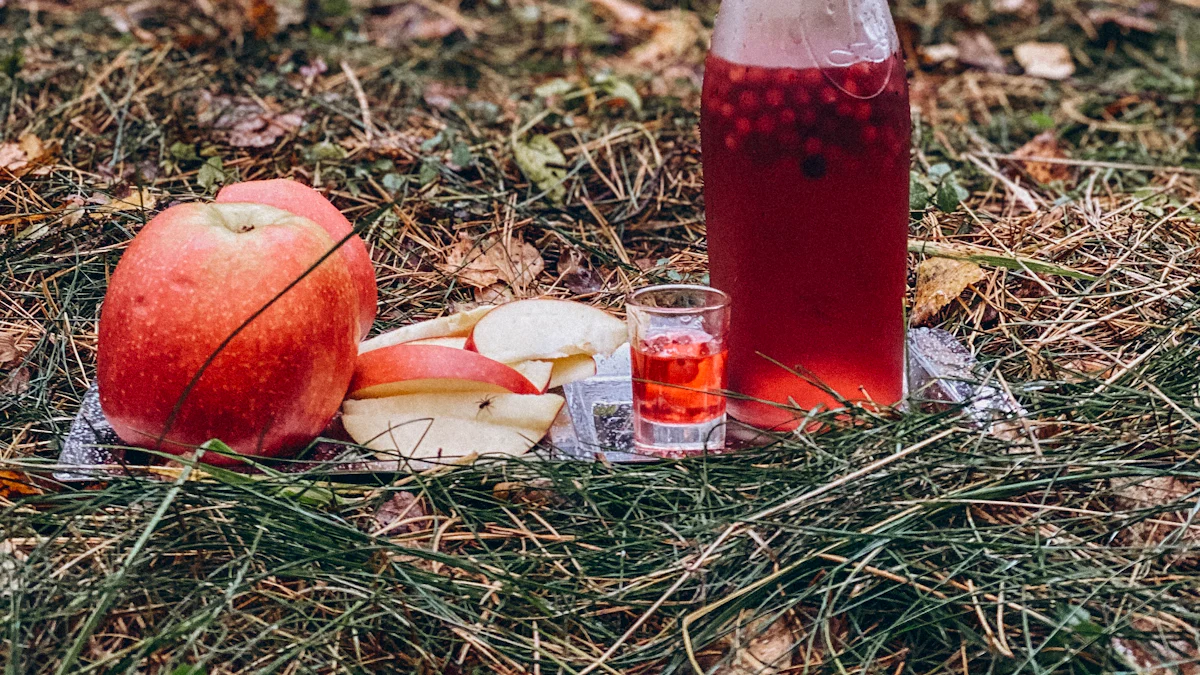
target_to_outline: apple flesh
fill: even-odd
[[[527,451],[545,435],[564,404],[564,399],[556,395],[489,394],[481,392],[454,392],[414,394],[375,399],[349,400],[344,403],[342,422],[349,435],[358,443],[381,453],[382,458],[448,462],[468,460],[476,455],[493,454],[519,455]]]
[[[338,209],[319,192],[310,187],[289,179],[273,179],[232,184],[222,188],[214,199],[218,203],[233,203],[242,202],[268,205],[311,220],[325,229],[335,245],[353,231],[352,225]],[[358,300],[360,339],[366,336],[373,324],[377,311],[377,284],[370,255],[362,239],[355,234],[341,244],[338,252],[352,275],[357,291]]]
[[[557,359],[552,362],[553,366],[551,376],[547,384],[547,388],[555,388],[591,377],[596,374],[597,368],[595,360],[592,356],[584,354]]]
[[[371,338],[362,342],[359,347],[359,352],[364,353],[377,349],[397,344],[432,338],[466,337],[477,322],[495,307],[489,306],[482,306],[473,309],[438,318],[407,325]]]
[[[338,409],[353,375],[359,331],[358,294],[344,259],[332,255],[308,271],[332,247],[332,238],[315,222],[270,206],[249,203],[187,204],[173,206],[152,219],[131,242],[112,276],[100,317],[97,368],[101,407],[119,437],[128,444],[184,455],[209,439],[219,438],[241,455],[279,457],[294,454],[322,432]],[[207,453],[202,461],[225,466],[241,465],[238,459]]]
[[[577,302],[547,299],[532,299],[512,302],[495,308],[479,319],[470,332],[466,348],[505,363],[529,360],[553,360],[582,355],[608,355],[627,340],[627,330],[624,322],[596,308]]]
[[[417,392],[447,392],[460,391],[509,392],[519,394],[540,394],[543,390],[515,369],[476,353],[450,347],[430,344],[398,344],[359,355],[351,384],[349,397],[353,399],[386,397]]]

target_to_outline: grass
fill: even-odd
[[[983,359],[986,379],[1010,390],[1029,415],[1000,434],[985,433],[952,410],[826,415],[827,429],[732,455],[631,466],[512,459],[412,476],[335,483],[324,468],[245,481],[217,473],[200,480],[127,477],[78,489],[54,485],[47,468],[94,371],[95,321],[109,273],[140,224],[174,200],[200,199],[231,180],[291,176],[321,186],[354,221],[364,223],[381,285],[380,330],[476,301],[476,292],[442,267],[456,241],[513,233],[541,250],[548,270],[527,288],[497,287],[492,292],[570,296],[617,309],[628,289],[656,281],[702,279],[705,263],[695,87],[663,73],[697,73],[700,49],[685,50],[668,68],[630,68],[627,54],[649,38],[589,4],[463,5],[450,14],[474,35],[385,49],[361,39],[393,6],[322,13],[267,39],[226,40],[238,12],[157,7],[122,35],[97,5],[46,3],[36,15],[14,5],[0,9],[0,124],[6,142],[30,132],[55,149],[49,171],[0,182],[0,330],[20,357],[0,364],[0,550],[0,659],[6,672],[692,672],[768,660],[768,637],[782,634],[792,672],[1193,672],[1200,662],[1196,505],[1200,494],[1200,348],[1195,103],[1200,21],[1181,3],[1159,7],[1157,34],[1088,33],[1085,7],[1041,6],[1040,21],[986,13],[986,7],[897,4],[902,34],[914,44],[946,43],[960,29],[981,24],[1001,49],[1032,38],[1069,44],[1080,71],[1066,84],[944,65],[913,69],[915,180],[936,188],[949,172],[969,195],[956,206],[917,205],[911,238],[980,261],[988,275],[937,317]],[[240,147],[201,115],[205,91],[216,101],[263,101],[273,115],[298,111],[304,123],[262,148]],[[549,135],[567,158],[562,202],[528,181],[513,159],[512,142]],[[1046,128],[1053,131],[1069,169],[1055,183],[1033,181],[1035,168],[1004,158]],[[594,76],[609,71],[641,92],[641,110],[614,97]],[[144,187],[156,204],[144,210],[112,202]],[[393,497],[410,508],[400,521],[376,515]],[[542,97],[536,90],[554,77],[566,80],[566,93]],[[595,276],[573,274],[564,260],[583,259]],[[710,22],[713,6],[689,7]],[[319,57],[328,70],[308,78]]]

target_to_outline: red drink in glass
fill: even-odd
[[[705,66],[701,122],[709,260],[712,285],[728,293],[733,319],[728,338],[730,391],[784,404],[793,401],[802,408],[839,406],[836,397],[778,365],[805,372],[846,399],[892,404],[901,399],[904,358],[903,296],[906,282],[910,121],[904,62],[897,53],[880,61],[861,61],[845,67],[779,68],[739,65],[711,53]],[[795,415],[764,404],[732,400],[730,415],[760,427],[795,426]]]
[[[713,420],[725,414],[726,398],[720,393],[726,389],[725,364],[727,350],[705,332],[692,330],[679,330],[649,336],[632,345],[633,400],[638,416],[656,423],[675,424],[694,424]]]

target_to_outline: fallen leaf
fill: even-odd
[[[264,41],[272,37],[278,29],[278,13],[273,0],[250,0],[245,10],[247,22],[251,32],[257,40]]]
[[[958,46],[953,44],[944,43],[940,44],[929,45],[918,48],[922,62],[928,65],[937,64],[953,60],[958,60],[960,55],[960,50]]]
[[[8,597],[14,592],[18,591],[20,587],[18,567],[26,561],[28,556],[24,552],[20,551],[12,541],[7,539],[0,542],[0,597]]]
[[[25,367],[20,367],[10,372],[7,376],[0,377],[0,395],[14,396],[14,397],[22,395],[28,390],[31,379],[31,375],[29,369]]]
[[[439,40],[453,33],[460,28],[453,20],[429,9],[416,2],[407,2],[391,6],[385,14],[372,16],[366,24],[366,32],[368,39],[378,46],[393,49],[402,47],[413,41]]]
[[[1063,80],[1069,78],[1075,71],[1075,66],[1069,50],[1065,45],[1054,43],[1027,42],[1016,46],[1014,50],[1014,56],[1027,75],[1040,78],[1054,80]]]
[[[656,21],[649,40],[630,50],[627,57],[630,62],[636,66],[654,71],[660,70],[664,65],[677,61],[703,42],[705,35],[702,22],[695,13],[680,10],[655,12]]]
[[[513,145],[514,158],[522,173],[533,182],[553,203],[561,203],[566,196],[566,189],[563,183],[566,177],[566,157],[550,138],[544,135],[535,135],[526,142],[514,140]]]
[[[52,158],[54,153],[53,148],[48,147],[34,134],[23,134],[17,141],[0,144],[0,180],[11,180],[30,173],[43,174],[48,170],[45,166]]]
[[[985,275],[982,269],[975,263],[945,258],[928,258],[918,266],[915,299],[910,317],[911,325],[916,326],[923,325],[932,318],[944,307],[961,294],[968,286],[983,279]]]
[[[478,243],[466,238],[459,240],[449,251],[443,270],[454,275],[463,283],[478,288],[485,288],[503,282],[522,292],[529,286],[544,269],[544,261],[535,247],[517,238],[508,238],[503,240],[487,239]]]
[[[1165,505],[1178,504],[1179,510],[1155,514],[1154,521],[1138,520],[1121,534],[1127,545],[1138,547],[1153,548],[1161,546],[1167,539],[1173,539],[1182,550],[1172,557],[1177,562],[1187,559],[1195,560],[1200,554],[1200,524],[1190,524],[1183,533],[1179,532],[1184,523],[1190,522],[1189,509],[1195,501],[1194,494],[1200,484],[1173,476],[1157,476],[1146,479],[1134,478],[1113,481],[1113,488],[1119,508],[1126,510],[1160,509]]]
[[[433,81],[426,85],[423,92],[423,99],[428,105],[441,110],[447,110],[454,104],[455,100],[463,96],[468,93],[466,88],[446,84],[441,82]]]
[[[776,675],[790,668],[798,637],[789,617],[783,616],[768,624],[766,617],[740,626],[725,640],[729,658],[713,671],[713,675]],[[750,614],[748,609],[743,615]]]
[[[556,269],[559,276],[559,280],[565,288],[577,295],[592,293],[601,289],[603,281],[598,273],[591,267],[585,254],[576,247],[568,247],[561,252],[558,260]]]
[[[134,189],[128,196],[112,200],[102,205],[96,210],[100,213],[112,213],[124,211],[150,210],[154,208],[157,203],[157,197],[147,188]]]
[[[1015,151],[1013,155],[1019,157],[1067,158],[1065,154],[1058,143],[1054,133],[1049,130],[1036,136]],[[1071,177],[1071,167],[1067,165],[1032,161],[1023,161],[1021,163],[1026,172],[1036,181],[1045,184],[1057,181],[1065,181]]]
[[[997,13],[1030,17],[1037,14],[1039,3],[1035,0],[993,0],[991,7]]]
[[[5,469],[0,469],[0,499],[14,500],[22,497],[41,494],[42,492],[32,481],[29,475],[20,471]]]
[[[1136,616],[1130,622],[1130,628],[1144,635],[1159,635],[1158,639],[1137,639],[1122,637],[1112,637],[1112,643],[1115,653],[1130,667],[1135,675],[1161,675],[1168,673],[1183,675],[1200,675],[1200,651],[1194,641],[1164,633],[1160,623]]]
[[[994,44],[986,34],[981,31],[966,31],[955,34],[954,40],[959,51],[958,60],[964,64],[992,72],[1002,73],[1006,71],[1006,64]]]
[[[511,301],[515,299],[512,289],[503,284],[497,283],[484,287],[474,289],[474,299],[476,303],[484,305],[500,305]]]
[[[8,333],[0,333],[0,370],[16,364],[23,358],[23,353],[18,349],[16,336]]]
[[[202,92],[197,108],[197,120],[200,124],[225,133],[227,142],[236,147],[264,147],[272,145],[285,135],[297,131],[305,122],[303,115],[298,112],[281,113],[264,108],[259,101],[246,97],[233,97]]]
[[[417,519],[428,515],[420,499],[411,492],[405,491],[398,491],[392,493],[388,501],[384,502],[374,516],[376,530],[373,534],[377,536],[384,534],[389,534],[394,536],[424,529],[424,525],[419,522],[412,522],[406,523],[402,521]]]

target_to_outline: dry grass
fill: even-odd
[[[380,330],[498,295],[561,294],[617,309],[628,289],[656,281],[703,278],[705,264],[695,81],[703,35],[683,34],[683,48],[645,66],[646,46],[697,22],[626,25],[590,5],[426,3],[413,10],[427,29],[440,17],[459,30],[440,41],[412,41],[391,49],[357,39],[393,17],[394,4],[316,15],[279,33],[233,3],[183,5],[41,2],[36,16],[25,7],[0,7],[0,130],[6,143],[32,133],[46,152],[0,184],[0,657],[8,671],[326,672],[403,669],[418,672],[680,672],[741,658],[735,628],[783,626],[794,672],[1112,672],[1152,663],[1196,673],[1200,640],[1195,508],[1200,481],[1200,339],[1196,326],[1200,268],[1196,106],[1200,21],[1180,3],[1157,8],[1158,34],[1114,33],[1081,6],[1041,7],[1041,21],[989,14],[981,6],[898,3],[901,31],[912,52],[982,20],[1002,50],[1029,38],[1069,43],[1080,70],[1067,84],[941,65],[913,69],[916,178],[940,177],[942,163],[971,194],[958,208],[916,210],[910,235],[952,252],[993,256],[983,279],[936,317],[980,354],[992,379],[1009,388],[1029,412],[1029,422],[1003,440],[972,429],[951,412],[829,420],[834,429],[733,456],[628,468],[513,460],[384,483],[329,484],[319,468],[298,476],[168,482],[128,478],[76,492],[50,483],[44,473],[94,371],[95,323],[107,276],[140,224],[173,201],[204,198],[226,181],[287,176],[320,186],[362,229],[374,252],[381,293]],[[532,243],[546,263],[537,278],[475,290],[444,265],[458,241],[508,237]],[[565,196],[557,204],[523,176],[511,145],[536,133],[549,135],[566,156]],[[1045,128],[1057,137],[1050,165],[1010,158]],[[645,96],[641,112],[593,79],[609,68]],[[250,111],[249,133],[219,122],[222,105]],[[378,522],[377,509],[399,492],[411,509]],[[1087,278],[1033,271],[1016,259],[1066,266]],[[274,136],[263,147],[240,146],[238,132]],[[567,86],[547,97],[536,88],[559,76]]]

